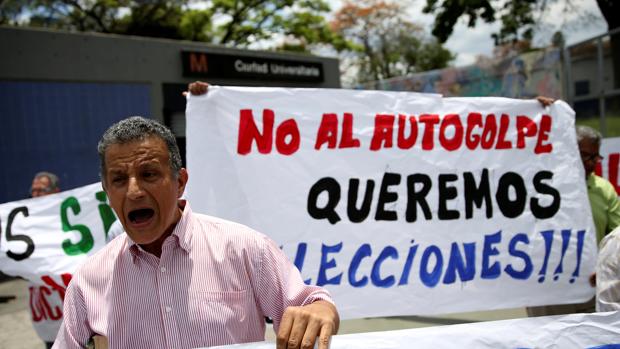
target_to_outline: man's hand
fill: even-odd
[[[589,278],[589,282],[591,286],[592,287],[596,287],[596,273],[592,273],[594,274],[591,274]]]
[[[193,95],[202,95],[207,93],[209,84],[204,82],[198,81],[196,81],[189,84],[188,85],[188,91],[183,92],[184,97],[185,96],[189,93]]]
[[[318,349],[328,349],[331,336],[337,333],[339,325],[339,317],[335,306],[327,301],[319,300],[308,305],[299,307],[288,307],[285,311],[282,317],[277,336],[277,349],[295,349],[299,348],[308,349],[313,348],[318,336]]]

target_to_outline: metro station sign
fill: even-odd
[[[324,81],[323,67],[322,63],[269,58],[232,55],[190,51],[182,51],[183,76],[188,77],[206,77],[241,79],[250,79],[276,81],[291,81],[320,82]]]

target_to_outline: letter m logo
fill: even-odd
[[[207,57],[206,54],[202,53],[190,53],[189,56],[190,68],[190,72],[193,73],[207,73],[208,71]]]

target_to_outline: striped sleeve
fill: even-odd
[[[68,287],[65,296],[63,310],[64,314],[63,318],[63,322],[54,344],[53,349],[61,349],[84,348],[92,335],[88,322],[86,306],[81,291],[78,287],[76,278],[74,278]]]
[[[596,288],[596,310],[600,312],[609,311],[615,311],[620,310],[620,260],[618,256],[620,253],[620,230],[616,229],[613,233],[609,234],[601,243],[596,270]]]
[[[333,304],[331,296],[324,288],[305,284],[298,270],[282,251],[277,247],[273,241],[264,236],[260,246],[261,252],[260,266],[258,268],[258,282],[257,299],[264,314],[272,318],[274,323],[274,328],[277,333],[280,322],[285,309],[291,306],[302,306],[307,305],[319,300],[325,300]]]

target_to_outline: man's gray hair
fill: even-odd
[[[578,143],[583,140],[587,140],[599,146],[601,145],[602,136],[600,132],[588,126],[580,125],[576,126],[576,130],[577,140]]]
[[[182,162],[178,146],[175,138],[173,134],[167,127],[156,121],[139,116],[133,116],[115,123],[106,130],[98,144],[98,152],[100,160],[100,177],[105,180],[105,153],[108,147],[113,144],[124,144],[145,139],[154,136],[159,138],[165,142],[167,146],[169,157],[169,165],[176,179],[182,166]]]
[[[35,174],[34,179],[35,179],[43,177],[47,177],[48,178],[50,183],[48,188],[47,188],[50,192],[59,189],[59,180],[58,176],[50,172],[44,171],[42,171]]]

